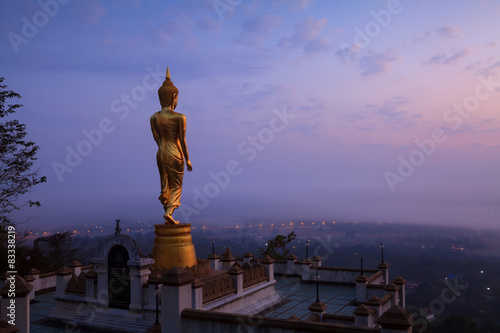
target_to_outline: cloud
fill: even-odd
[[[160,40],[168,42],[172,41],[176,36],[185,36],[190,34],[194,23],[192,19],[183,13],[178,13],[176,16],[168,18],[168,22],[163,24],[157,28],[156,35]]]
[[[295,32],[291,35],[286,36],[281,38],[278,44],[278,46],[282,48],[286,48],[299,47],[308,42],[316,39],[318,34],[329,21],[325,18],[315,20],[313,16],[309,16],[300,23],[294,28]]]
[[[492,118],[484,119],[479,119],[471,122],[462,124],[459,128],[452,129],[454,133],[485,133],[500,132],[499,122]]]
[[[98,0],[87,0],[89,1],[82,2],[83,8],[77,12],[81,17],[84,23],[92,25],[95,25],[101,22],[104,16],[106,15],[107,11],[103,6]]]
[[[276,0],[272,1],[272,3],[277,6],[288,6],[292,10],[304,10],[308,8],[314,1],[315,0]]]
[[[257,45],[263,42],[266,36],[279,26],[282,21],[280,17],[270,15],[266,15],[261,17],[253,18],[247,20],[241,25],[242,32],[232,40],[236,43],[248,45],[253,46]]]
[[[212,31],[216,31],[220,30],[222,23],[209,17],[204,17],[197,20],[197,27],[203,30]]]
[[[459,27],[454,27],[449,25],[445,25],[436,29],[437,33],[444,38],[451,39],[461,38],[464,34],[461,32]]]
[[[332,40],[325,38],[319,38],[321,39],[317,39],[307,42],[307,43],[304,47],[304,53],[307,55],[313,55],[318,53],[327,52],[328,52],[333,49],[334,45]]]
[[[465,68],[469,70],[473,71],[478,75],[486,76],[487,77],[491,75],[495,75],[498,71],[499,68],[500,70],[500,60],[496,60],[496,58],[494,57],[489,57],[488,59],[476,61],[466,66]]]
[[[432,64],[436,65],[445,64],[453,64],[470,54],[472,50],[472,48],[468,47],[470,48],[464,48],[460,50],[447,54],[443,53],[436,55],[430,58],[428,61],[424,62],[424,64]]]
[[[359,67],[362,76],[369,77],[374,75],[388,73],[391,67],[390,64],[401,59],[401,56],[394,54],[393,50],[389,50],[385,52],[368,51],[366,55],[362,56],[359,60]]]
[[[383,101],[379,105],[369,104],[365,105],[368,111],[351,114],[345,116],[351,123],[366,122],[369,120],[379,119],[384,123],[391,126],[391,130],[414,127],[416,124],[416,120],[421,118],[423,114],[410,114],[408,108],[411,104],[411,100],[405,96],[395,96],[391,98]],[[369,129],[373,127],[373,122],[364,124]]]

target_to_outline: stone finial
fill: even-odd
[[[389,265],[387,263],[383,262],[382,262],[376,267],[379,269],[385,269],[389,268]]]
[[[34,281],[35,279],[35,277],[31,275],[27,275],[22,278],[28,283],[30,283]]]
[[[232,254],[228,246],[222,256],[221,260],[224,261],[235,261],[236,259]]]
[[[69,267],[81,267],[82,265],[81,263],[75,260],[74,261],[70,263]]]
[[[252,253],[248,252],[244,254],[243,257],[246,258],[254,258],[254,255]]]
[[[260,261],[260,263],[265,264],[270,264],[275,262],[274,258],[273,260],[269,255],[264,255],[264,256]]]
[[[387,284],[384,288],[385,291],[394,292],[399,290],[399,287],[395,285],[395,284],[391,282],[392,283]]]
[[[361,316],[365,317],[367,316],[374,315],[376,312],[377,311],[373,309],[368,307],[364,304],[362,304],[356,308],[353,312],[353,314],[357,316]]]
[[[312,312],[324,312],[328,306],[323,303],[324,302],[318,301],[320,302],[314,302],[307,308]]]
[[[208,256],[209,260],[219,259],[220,257],[216,254],[212,254]]]
[[[14,279],[14,287],[16,295],[15,297],[22,297],[30,293],[33,288],[33,286],[27,283],[22,277],[17,274],[13,275],[7,276],[6,282],[2,289],[0,289],[0,296],[6,297],[8,295],[12,285],[11,281]]]
[[[312,261],[320,261],[323,259],[317,255],[316,255],[312,257]]]
[[[368,305],[370,305],[377,306],[381,304],[381,299],[377,296],[375,295],[371,297],[366,303]]]
[[[191,283],[194,279],[194,277],[188,273],[182,268],[176,266],[169,270],[159,279],[160,283],[163,283],[164,285],[173,286],[180,286]]]
[[[289,260],[296,260],[298,257],[292,254],[291,254],[289,255],[288,255],[286,259]]]
[[[357,282],[365,282],[365,284],[368,280],[367,276],[363,274],[361,275],[360,275],[354,280]]]
[[[28,270],[28,274],[31,275],[36,275],[41,273],[40,271],[35,268],[32,268]]]
[[[233,265],[231,269],[227,271],[228,274],[233,275],[239,275],[244,273],[245,271],[240,267],[236,265]]]
[[[62,276],[73,274],[73,270],[65,266],[62,266],[62,267],[58,269],[55,273],[57,274],[55,275],[64,275]]]
[[[393,305],[390,309],[383,313],[380,317],[376,322],[383,328],[397,329],[401,330],[405,330],[411,327],[412,323],[411,318],[411,314],[405,309],[397,305]]]
[[[397,285],[402,285],[406,283],[406,280],[404,279],[400,276],[397,277],[391,282]]]

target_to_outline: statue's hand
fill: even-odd
[[[192,166],[190,161],[188,159],[186,162],[187,169],[190,173],[192,170]]]

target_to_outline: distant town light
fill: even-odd
[[[480,273],[483,274],[483,270],[481,270]]]

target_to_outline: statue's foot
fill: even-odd
[[[175,225],[180,223],[179,222],[179,221],[174,220],[172,216],[170,215],[165,214],[164,216],[165,220],[165,224]]]

